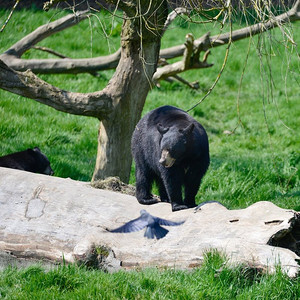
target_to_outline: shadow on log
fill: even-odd
[[[294,211],[280,208],[270,202],[258,202],[245,209],[229,210],[217,203],[210,203],[202,206],[200,210],[188,209],[172,213],[170,205],[166,203],[160,203],[147,207],[140,205],[133,196],[93,188],[89,183],[30,173],[12,169],[0,168],[0,266],[4,267],[11,264],[26,265],[39,260],[51,265],[64,261],[68,263],[76,262],[109,271],[132,268],[155,267],[172,267],[184,269],[200,266],[205,252],[215,248],[226,255],[231,264],[239,263],[273,273],[279,265],[291,278],[299,272],[299,233],[300,223],[299,214]],[[183,225],[170,227],[167,235],[159,240],[149,240],[143,237],[144,232],[140,231],[126,234],[120,233],[112,233],[108,231],[138,217],[141,209],[145,209],[152,215],[172,221],[185,221]]]

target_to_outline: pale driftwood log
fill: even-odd
[[[65,262],[69,263],[77,261],[111,271],[121,269],[148,267],[190,268],[200,266],[205,252],[214,248],[226,254],[231,263],[242,263],[248,266],[274,272],[278,264],[290,276],[294,276],[300,271],[297,262],[300,258],[296,253],[282,246],[299,251],[299,241],[279,242],[299,228],[300,222],[295,211],[280,208],[269,202],[258,202],[245,209],[229,210],[216,203],[206,204],[198,211],[190,209],[172,213],[170,205],[166,203],[160,203],[150,206],[141,206],[134,197],[109,191],[92,188],[88,183],[36,174],[10,169],[0,168],[0,265],[4,267],[10,264],[40,260],[48,262]],[[141,208],[156,216],[175,221],[186,220],[182,226],[168,227],[169,233],[161,240],[148,240],[143,237],[143,231],[125,234],[107,232],[138,216]],[[282,247],[276,247],[272,245],[276,243]]]

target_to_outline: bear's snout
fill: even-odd
[[[171,156],[169,151],[167,150],[162,150],[161,159],[160,157],[159,163],[161,163],[164,167],[168,168],[172,167],[175,162],[176,159],[172,157]]]
[[[50,165],[46,167],[42,173],[48,175],[52,176],[53,174],[54,176],[54,172],[50,166]]]

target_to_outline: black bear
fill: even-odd
[[[35,149],[27,149],[27,150],[14,153],[4,156],[0,157],[0,167],[4,167],[22,170],[31,172],[44,174],[49,175],[53,175],[54,173],[50,165],[48,158],[42,153],[38,147],[33,148]]]
[[[151,204],[159,202],[151,193],[152,184],[155,180],[158,185],[161,201],[170,202],[172,206],[172,211],[195,207],[195,197],[199,189],[201,180],[208,168],[210,162],[209,153],[208,137],[202,125],[182,110],[171,106],[164,106],[153,110],[146,114],[138,123],[133,134],[131,148],[136,167],[136,196],[138,201],[142,204]],[[184,201],[182,197],[182,187],[184,187]]]

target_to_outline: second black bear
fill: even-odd
[[[14,153],[4,156],[0,157],[0,167],[4,167],[22,170],[37,173],[49,175],[53,175],[54,173],[50,165],[48,158],[42,153],[38,147],[33,148],[35,149],[27,149],[27,150]]]
[[[196,206],[195,201],[195,197],[200,186],[201,180],[207,170],[210,163],[208,137],[202,125],[182,110],[171,106],[164,106],[153,110],[146,114],[138,123],[133,134],[131,148],[136,167],[136,196],[138,201],[142,204],[151,204],[159,202],[151,193],[152,185],[155,180],[158,185],[161,201],[170,202],[172,206],[172,210],[175,211]],[[182,196],[182,189],[184,186],[184,200]]]

